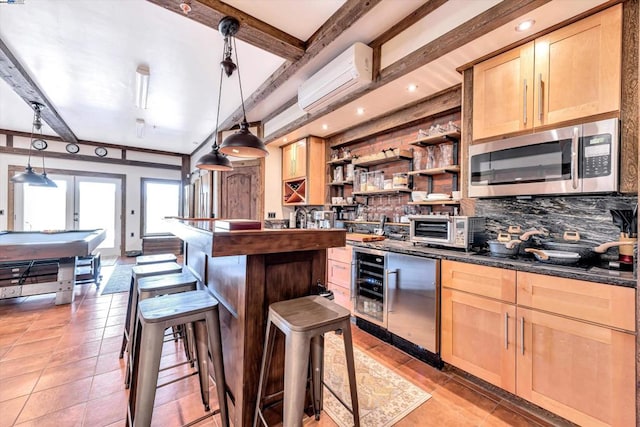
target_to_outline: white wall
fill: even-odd
[[[142,249],[142,241],[139,235],[140,231],[140,192],[141,178],[156,178],[180,180],[181,176],[180,170],[170,170],[158,168],[108,164],[96,162],[68,159],[46,158],[46,169],[60,169],[76,171],[122,174],[126,175],[126,186],[124,190],[126,195],[124,210],[126,214],[125,251]],[[6,230],[8,222],[7,214],[8,206],[8,190],[10,185],[15,185],[8,181],[8,169],[9,165],[24,167],[27,162],[27,156],[8,154],[2,153],[0,157],[0,209],[3,213],[0,217],[0,230]],[[22,146],[26,141],[28,145],[28,138],[14,137],[14,146]],[[35,167],[41,167],[40,157],[36,154],[32,159],[31,164]],[[5,146],[6,137],[0,134],[0,146]],[[133,232],[135,237],[130,237]],[[133,209],[134,215],[130,214]]]

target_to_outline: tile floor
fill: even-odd
[[[75,301],[68,305],[54,306],[54,294],[0,301],[0,426],[124,426],[128,393],[123,386],[124,362],[118,358],[126,310],[127,293],[101,295],[101,289],[93,284],[77,285]],[[547,418],[535,415],[508,401],[449,372],[442,372],[355,328],[353,343],[376,359],[412,381],[432,395],[430,399],[399,422],[396,426],[538,426],[551,425]],[[199,398],[197,376],[158,389],[152,425],[172,427],[192,422],[204,414]],[[162,364],[167,365],[182,357],[181,346],[170,341],[165,345]],[[335,425],[327,415],[318,422],[310,421],[306,425],[326,427]],[[219,426],[218,420],[212,417],[193,425],[202,426]],[[114,267],[103,267],[103,285]],[[160,376],[169,379],[177,373],[167,371]],[[218,407],[213,392],[211,407]]]

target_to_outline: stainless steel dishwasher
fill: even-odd
[[[440,260],[395,253],[387,251],[385,275],[386,295],[386,326],[388,331],[435,354],[439,354],[439,321],[440,275]]]

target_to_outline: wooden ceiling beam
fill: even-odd
[[[46,107],[41,110],[41,117],[65,142],[77,142],[78,139],[56,110],[54,106],[31,78],[25,69],[19,62],[4,42],[0,38],[0,74],[15,93],[19,96],[32,108],[32,103],[36,102]]]
[[[168,10],[179,14],[206,26],[217,30],[219,21],[226,16],[231,16],[239,20],[240,27],[235,37],[254,46],[278,56],[288,61],[294,61],[302,57],[305,51],[305,42],[299,39],[249,15],[244,12],[218,0],[198,0],[184,1],[192,8],[188,13],[184,13],[180,7],[182,0],[146,0]]]
[[[255,91],[244,101],[245,110],[250,110],[256,105],[264,100],[273,93],[305,65],[307,64],[341,34],[375,7],[382,0],[347,0],[310,38],[307,44],[307,48],[303,56],[293,63],[289,62],[283,64]],[[241,120],[244,113],[240,106],[236,111],[229,116],[218,128],[222,129],[229,128]]]
[[[304,121],[299,120],[282,128],[269,136],[269,143],[293,131],[301,126],[311,122],[359,98],[365,93],[381,87],[409,73],[482,36],[532,10],[536,9],[552,0],[511,0],[507,2],[502,2],[460,25],[398,61],[381,70],[378,76],[371,84],[359,89],[344,97],[338,102],[306,116]]]

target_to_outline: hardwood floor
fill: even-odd
[[[124,426],[128,393],[123,384],[124,361],[118,358],[127,304],[127,293],[101,295],[102,288],[90,283],[78,286],[73,304],[54,306],[54,294],[34,296],[0,301],[0,426]],[[356,328],[354,332],[354,344],[431,394],[431,398],[399,422],[396,426],[545,426],[559,423],[533,414],[494,393],[477,386],[451,372],[440,371]],[[199,395],[197,375],[158,389],[152,425],[172,427],[189,423],[204,415]],[[162,363],[166,366],[183,357],[181,345],[169,341],[164,348]],[[310,421],[304,425],[327,427],[337,425],[325,414],[320,421]],[[219,426],[217,418],[209,418],[194,425],[201,426]],[[160,375],[167,381],[180,374],[166,370]],[[103,267],[103,281],[104,285],[114,267]],[[212,392],[212,408],[218,406]]]

